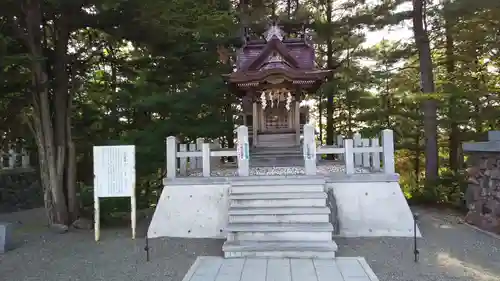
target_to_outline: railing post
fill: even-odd
[[[182,157],[180,158],[179,159],[179,174],[185,176],[187,175],[187,159],[186,157]],[[187,144],[179,144],[179,152],[186,152],[187,150]]]
[[[343,142],[344,136],[342,135],[337,135],[336,140],[336,146],[340,148],[341,147],[343,146]]]
[[[342,146],[343,148],[344,140],[344,136],[342,135],[337,135],[336,143],[337,147],[341,148]],[[338,156],[340,161],[344,160],[344,155],[342,154]]]
[[[17,157],[17,153],[13,150],[15,149],[10,148],[8,152],[9,154],[9,159],[8,163],[9,169],[11,169],[15,168]]]
[[[237,135],[238,145],[237,149],[238,159],[238,175],[241,176],[249,176],[249,156],[250,158],[249,152],[248,131],[248,127],[243,125],[237,128]]]
[[[197,138],[196,141],[196,150],[201,152],[202,150],[202,146],[204,142],[204,138]],[[200,157],[196,157],[195,164],[196,162],[195,168],[198,169],[202,169],[202,158]]]
[[[380,171],[380,152],[373,152],[372,155],[372,167],[373,171]],[[371,140],[371,144],[373,148],[378,148],[380,147],[378,138],[374,138]]]
[[[202,161],[203,177],[210,177],[210,153],[210,144],[208,143],[203,143],[202,146]]]
[[[211,164],[211,168],[215,169],[218,168],[219,165],[221,160],[220,161],[220,157],[210,157]],[[211,150],[216,150],[221,148],[220,142],[218,139],[214,139],[210,146]]]
[[[363,164],[362,164],[364,168],[370,168],[370,152],[366,152],[362,153],[362,160]],[[368,139],[362,139],[362,146],[365,147],[370,147],[370,140]]]
[[[189,169],[191,170],[196,169],[197,162],[196,158],[198,157],[189,157]],[[190,143],[188,146],[188,148],[190,152],[194,152],[197,151],[196,144],[197,143]]]
[[[361,141],[361,134],[359,133],[355,133],[353,136],[353,147],[359,147],[362,145]],[[360,153],[355,153],[354,156],[354,163],[355,167],[361,166],[362,164],[362,154]]]
[[[168,136],[166,140],[166,161],[167,167],[166,165],[167,173],[167,178],[172,179],[176,178],[176,168],[177,170],[176,163],[177,154],[176,151],[177,147],[176,146],[176,138],[173,136]]]
[[[305,124],[303,127],[304,141],[303,146],[303,150],[305,165],[305,171],[306,175],[316,175],[316,145],[314,131],[314,127],[310,124]]]
[[[394,150],[394,142],[393,131],[389,129],[386,129],[382,131],[382,139],[383,155],[383,159],[384,173],[387,174],[394,174],[395,172]]]
[[[351,139],[344,139],[344,150],[345,166],[345,170],[346,174],[350,175],[355,173],[354,164],[353,145],[353,140]]]
[[[28,168],[30,165],[30,159],[29,154],[27,150],[23,148],[22,151],[22,157],[21,161],[23,169],[24,168]]]

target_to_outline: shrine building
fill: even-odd
[[[260,39],[247,39],[237,53],[235,73],[224,75],[232,92],[241,98],[241,103],[243,124],[249,127],[249,141],[252,147],[284,147],[299,146],[303,125],[309,121],[309,106],[300,104],[307,93],[314,93],[330,74],[332,70],[320,70],[315,67],[315,53],[312,40],[306,37],[305,32],[296,38],[287,37],[281,28],[273,23]]]

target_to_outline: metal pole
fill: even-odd
[[[419,252],[417,244],[417,226],[418,214],[414,214],[414,262],[418,262],[419,260]]]
[[[149,240],[147,231],[146,230],[145,241],[145,245],[144,249],[146,253],[146,261],[149,262],[150,260],[150,254],[149,250],[150,250],[149,244]],[[149,222],[147,230],[148,228],[149,230],[149,225],[151,222],[151,220],[149,220],[149,215],[148,217],[147,215],[146,219],[150,221]]]

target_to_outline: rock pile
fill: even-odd
[[[468,158],[472,165],[467,169],[468,181],[468,186],[466,194],[467,205],[469,210],[466,217],[466,221],[483,229],[497,233],[500,233],[500,153],[475,153]]]

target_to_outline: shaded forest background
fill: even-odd
[[[482,140],[488,130],[500,129],[500,77],[499,73],[500,5],[497,1],[445,0],[441,1],[405,0],[368,1],[362,0],[210,0],[5,0],[0,2],[0,126],[2,146],[14,143],[31,148],[37,155],[49,222],[68,224],[86,212],[92,212],[92,146],[108,144],[136,144],[139,208],[155,204],[164,171],[165,137],[172,134],[188,142],[198,137],[219,138],[222,142],[231,144],[235,125],[236,102],[220,75],[231,72],[235,51],[241,45],[242,23],[264,28],[272,14],[277,15],[282,23],[306,23],[316,42],[318,68],[335,69],[335,76],[309,98],[318,100],[317,116],[321,116],[321,141],[330,145],[337,134],[349,136],[358,131],[370,137],[386,127],[395,130],[397,172],[401,175],[400,183],[407,197],[416,202],[448,204],[463,208],[463,158],[461,142]],[[374,46],[365,47],[367,32],[406,25],[414,33],[414,41],[383,41]],[[128,201],[114,200],[103,205],[104,212],[128,209]]]

